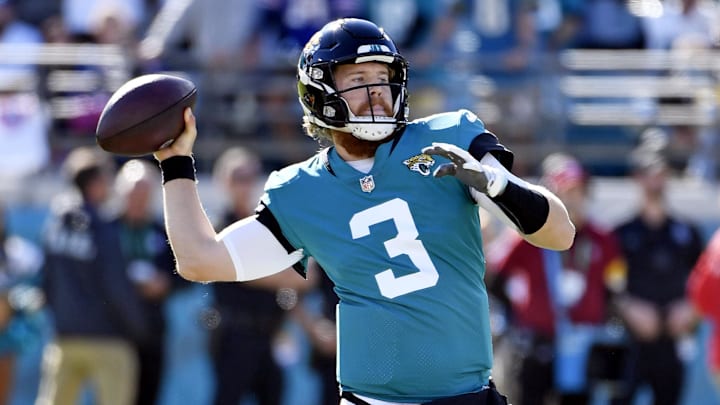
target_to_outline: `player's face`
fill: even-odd
[[[342,93],[342,97],[346,100],[352,112],[357,116],[392,116],[392,94],[389,86],[382,85],[390,82],[390,70],[386,64],[374,62],[339,65],[335,71],[335,79],[338,92],[360,86],[375,85],[370,87],[362,87]]]
[[[133,220],[145,220],[150,213],[152,194],[154,186],[150,180],[140,179],[133,184],[126,195],[126,210],[125,214],[128,219]]]
[[[648,168],[636,175],[638,182],[646,196],[650,198],[657,199],[663,196],[666,184],[668,173],[667,169],[664,167],[658,167]]]
[[[244,205],[249,203],[254,195],[256,184],[258,180],[258,174],[255,169],[245,166],[237,166],[230,174],[227,185],[230,196],[233,201],[238,204]]]

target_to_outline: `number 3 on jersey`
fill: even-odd
[[[382,295],[391,299],[419,290],[435,286],[438,280],[439,275],[426,250],[421,240],[417,239],[419,235],[407,202],[401,199],[397,198],[356,213],[349,222],[353,239],[357,239],[370,235],[370,226],[392,219],[398,232],[395,237],[383,242],[390,259],[405,253],[418,270],[417,272],[398,277],[394,275],[392,269],[387,269],[375,275],[378,286]]]

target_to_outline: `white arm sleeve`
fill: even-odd
[[[271,275],[287,269],[304,257],[303,249],[289,253],[268,229],[253,216],[236,222],[219,233],[218,239],[222,240],[232,259],[235,268],[237,281],[247,281]]]
[[[471,187],[471,194],[478,204],[490,213],[500,219],[505,224],[518,231],[519,231],[517,227],[505,214],[490,198],[488,195]],[[525,188],[531,188],[531,184],[516,176],[506,169],[492,154],[487,152],[480,161],[481,165],[486,165],[494,168],[500,171],[507,177],[508,181],[512,182]]]

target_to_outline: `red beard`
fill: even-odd
[[[353,156],[364,158],[369,158],[374,156],[378,146],[393,138],[394,133],[379,141],[368,141],[357,138],[348,132],[335,131],[336,133],[333,138],[334,143],[342,147]],[[389,117],[392,116],[392,108],[381,100],[376,100],[375,104],[368,103],[359,107],[357,110],[360,111],[371,110],[373,105],[380,104],[383,108],[384,112],[383,116]],[[367,96],[370,100],[370,95]]]
[[[385,140],[377,141],[370,141],[358,139],[350,133],[336,131],[336,135],[334,137],[334,143],[343,148],[352,155],[357,157],[368,158],[373,157],[379,145],[385,142]]]

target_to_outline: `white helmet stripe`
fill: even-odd
[[[359,56],[355,59],[355,63],[376,62],[380,62],[390,64],[394,62],[395,58],[389,55],[370,55],[366,56]]]

